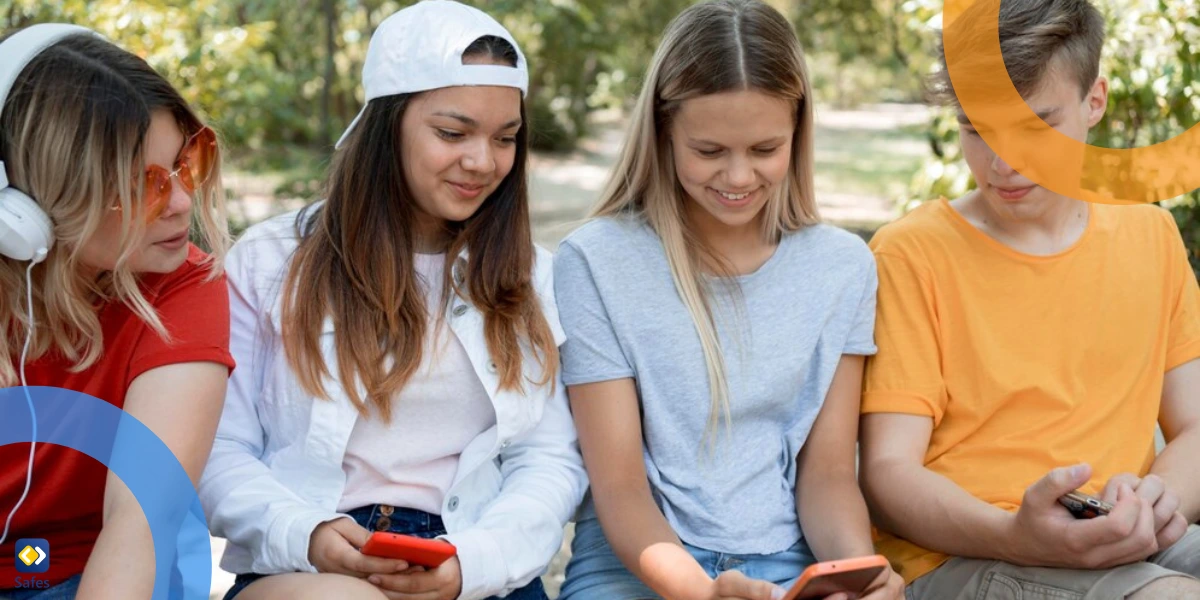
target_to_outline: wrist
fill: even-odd
[[[876,550],[870,538],[863,540],[850,541],[837,550],[837,555],[831,559],[835,560],[848,559],[869,556],[876,554]]]
[[[992,533],[989,546],[994,549],[996,556],[992,557],[1013,564],[1026,564],[1025,537],[1022,533],[1017,513],[1004,511],[997,518],[995,524],[991,529]]]
[[[680,593],[671,600],[710,600],[716,597],[716,581],[706,575],[701,578],[693,578],[680,588]]]

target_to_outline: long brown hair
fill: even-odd
[[[138,275],[126,263],[139,246],[146,229],[140,177],[146,166],[142,153],[152,114],[160,109],[170,112],[185,134],[203,125],[176,90],[142,59],[101,38],[87,34],[69,36],[39,53],[20,73],[0,113],[0,154],[13,186],[30,195],[52,220],[56,242],[44,262],[32,269],[34,316],[38,325],[28,360],[36,359],[52,349],[73,363],[76,370],[88,369],[101,355],[103,348],[102,328],[96,308],[97,300],[120,300],[164,339],[170,338],[152,305],[141,292]],[[0,347],[0,386],[16,380],[15,364],[29,325],[25,307],[25,262],[0,256],[0,328],[6,335]],[[210,249],[210,277],[218,277],[229,240],[218,159],[212,176],[197,192],[194,214],[199,239]],[[120,252],[114,270],[97,277],[81,268],[82,249],[117,203],[121,208]]]
[[[795,231],[819,221],[815,198],[813,172],[813,118],[812,95],[803,54],[794,30],[779,12],[759,0],[712,0],[685,9],[668,26],[651,63],[634,110],[624,146],[592,216],[636,215],[645,220],[661,239],[678,294],[692,316],[705,358],[711,395],[708,435],[711,441],[721,417],[729,424],[730,413],[724,361],[704,275],[705,267],[722,272],[722,262],[688,226],[685,209],[686,197],[675,172],[669,134],[672,121],[684,100],[733,90],[753,90],[791,101],[796,108],[790,170],[779,190],[763,207],[762,237],[770,243],[777,243],[785,232]]]
[[[498,372],[502,389],[524,389],[522,341],[526,342],[542,369],[542,377],[530,382],[541,387],[555,380],[559,355],[531,278],[535,257],[529,220],[526,174],[528,132],[524,124],[516,134],[516,154],[512,170],[472,217],[460,223],[448,223],[451,242],[447,251],[441,307],[426,307],[415,266],[417,209],[405,177],[400,145],[402,120],[412,94],[373,99],[332,164],[325,205],[302,212],[296,223],[301,240],[286,277],[282,307],[284,351],[304,390],[317,397],[328,399],[323,382],[331,375],[321,351],[321,334],[326,318],[333,320],[337,375],[349,398],[364,416],[372,404],[384,420],[390,419],[392,399],[420,366],[429,315],[435,311],[439,323],[451,294],[467,299],[483,313],[486,345]],[[500,38],[484,37],[468,48],[463,57],[483,55],[516,66],[516,49]],[[465,262],[457,258],[463,249],[468,250]]]

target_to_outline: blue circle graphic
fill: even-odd
[[[107,466],[130,489],[146,516],[152,535],[155,559],[154,600],[208,600],[212,572],[211,551],[206,521],[196,490],[180,462],[159,437],[137,419],[109,403],[79,392],[57,387],[0,388],[0,446],[31,441],[32,426],[25,391],[29,392],[36,414],[38,444],[46,443],[67,447],[83,453]],[[26,502],[37,502],[37,469],[35,465],[32,488]],[[129,565],[131,572],[147,565]],[[5,512],[12,507],[1,507]]]

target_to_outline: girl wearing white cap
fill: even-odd
[[[874,554],[867,510],[855,478],[855,446],[864,355],[874,354],[875,265],[865,242],[850,233],[819,223],[814,196],[812,95],[800,46],[788,21],[760,0],[716,0],[689,7],[669,26],[647,74],[617,166],[590,222],[565,239],[554,261],[561,320],[569,338],[562,351],[564,375],[592,488],[578,524],[561,598],[569,600],[718,599],[775,600],[812,562]],[[884,569],[863,598],[894,600],[903,593],[899,575]]]
[[[563,340],[552,292],[550,255],[531,242],[526,189],[525,61],[511,35],[493,19],[473,8],[445,0],[427,0],[398,12],[383,22],[371,39],[362,75],[368,103],[339,142],[324,201],[252,227],[229,253],[233,355],[243,362],[234,377],[200,493],[213,533],[229,540],[221,566],[240,575],[225,598],[315,598],[478,599],[500,595],[521,600],[546,598],[539,579],[561,543],[563,528],[587,486],[558,369],[557,347]],[[438,567],[426,569],[359,551],[376,531],[447,540],[457,553]]]

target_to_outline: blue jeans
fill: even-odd
[[[585,518],[576,524],[575,537],[572,543],[572,556],[568,564],[559,600],[656,600],[661,598],[623,566],[610,547],[596,518]],[[697,561],[711,578],[725,571],[736,570],[753,579],[769,581],[788,589],[808,565],[817,561],[802,538],[788,549],[774,554],[729,554],[702,549],[685,543],[684,547]]]
[[[81,579],[81,575],[76,575],[49,589],[14,589],[8,590],[0,589],[0,600],[74,600],[78,591]]]
[[[360,525],[371,531],[384,531],[426,538],[434,538],[447,533],[440,516],[413,509],[399,508],[383,505],[374,505],[352,510],[347,513]],[[503,600],[548,600],[539,577],[522,588],[513,591]],[[242,591],[252,583],[266,576],[257,574],[241,574],[236,577],[234,584],[224,596],[224,600],[233,600]],[[486,600],[500,600],[497,596]]]

